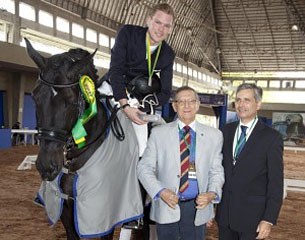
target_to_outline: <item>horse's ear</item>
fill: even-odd
[[[34,62],[35,62],[39,69],[44,69],[46,64],[45,63],[45,58],[39,54],[39,52],[35,50],[30,42],[27,38],[24,38],[26,43],[27,49],[28,54]]]
[[[97,47],[95,50],[91,55],[92,59],[94,57],[98,49]]]

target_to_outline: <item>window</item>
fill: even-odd
[[[53,15],[47,12],[40,10],[39,11],[39,23],[42,25],[53,28]]]
[[[207,75],[204,73],[202,73],[202,81],[207,81]]]
[[[83,26],[80,25],[75,23],[72,23],[72,35],[76,37],[81,38],[83,39],[84,37],[84,30]]]
[[[282,84],[282,88],[288,88],[288,89],[293,87],[293,81],[283,81]]]
[[[243,82],[244,81],[237,80],[235,81],[233,81],[233,86],[237,86],[236,87],[242,84]]]
[[[300,81],[302,80],[298,81],[295,81],[295,87],[298,88],[305,88],[305,81]]]
[[[183,67],[183,74],[187,74],[187,68],[184,64]]]
[[[97,32],[95,30],[88,28],[86,30],[86,40],[94,43],[97,43]]]
[[[196,79],[198,79],[198,72],[195,70],[193,70],[193,77]]]
[[[109,37],[107,35],[100,33],[99,36],[99,44],[102,46],[110,48],[109,47]]]
[[[110,40],[110,47],[112,48],[114,46],[115,42],[115,38],[112,37]]]
[[[177,68],[176,66],[177,72],[182,72],[182,67],[180,63],[177,63]]]
[[[202,74],[203,76],[202,72],[198,72],[198,78],[201,82],[202,80]]]
[[[0,41],[6,41],[5,31],[4,33],[1,29],[0,34]]]
[[[267,81],[264,81],[260,80],[262,81],[257,81],[257,86],[264,88],[267,88],[268,84],[267,86]]]
[[[280,88],[280,81],[270,81],[269,83],[269,87],[272,88]]]
[[[209,75],[206,75],[206,81],[210,83],[211,83],[211,79]]]
[[[15,14],[15,5],[14,0],[4,0],[0,1],[0,9],[3,9],[13,14]]]
[[[68,33],[70,32],[69,25],[69,21],[63,18],[59,17],[57,17],[56,20],[56,29],[59,31],[63,32]]]
[[[192,68],[188,68],[188,74],[191,78],[192,77],[193,69]]]
[[[254,84],[255,84],[257,83],[253,80],[245,80],[245,83]]]
[[[33,6],[26,4],[22,2],[20,2],[19,5],[19,15],[22,19],[23,18],[33,21],[36,21],[35,12],[35,8]]]
[[[177,63],[175,61],[173,64],[173,71],[176,71],[177,67]]]

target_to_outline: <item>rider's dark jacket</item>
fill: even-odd
[[[140,74],[144,74],[148,75],[148,67],[146,57],[146,33],[148,29],[143,27],[131,25],[123,25],[118,32],[115,43],[111,51],[111,58],[110,69],[103,78],[110,81],[113,91],[114,97],[116,101],[127,97],[126,92],[126,86],[132,79]],[[155,70],[160,71],[161,91],[157,95],[160,105],[167,103],[170,97],[172,88],[173,66],[175,54],[171,47],[163,40],[160,53]],[[157,51],[155,51],[151,56],[151,65],[153,65]]]

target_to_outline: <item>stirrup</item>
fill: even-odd
[[[140,218],[140,219],[125,223],[126,224],[123,224],[122,228],[126,229],[130,229],[141,230],[143,228],[143,224],[144,224],[143,218]]]

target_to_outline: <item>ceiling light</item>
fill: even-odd
[[[298,31],[298,29],[299,29],[297,25],[292,25],[291,30],[294,31]]]

